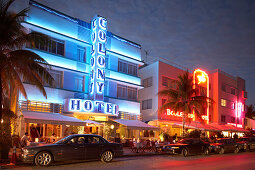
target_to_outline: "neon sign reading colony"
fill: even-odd
[[[92,30],[91,37],[92,46],[91,51],[91,57],[90,61],[91,67],[90,78],[89,93],[90,99],[103,101],[104,96],[105,76],[105,59],[106,51],[105,47],[106,39],[107,25],[107,21],[104,17],[95,16],[91,24],[91,32]]]

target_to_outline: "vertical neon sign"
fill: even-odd
[[[206,72],[199,69],[195,69],[195,71],[193,73],[193,86],[194,84],[193,88],[195,89],[196,88],[196,84],[200,85],[201,86],[205,87],[207,92],[206,91],[206,96],[209,97],[209,77],[207,73]],[[207,102],[207,109],[206,113],[207,112],[206,116],[204,116],[204,117],[208,124],[209,122],[209,102]]]
[[[89,95],[90,99],[99,101],[103,101],[104,100],[104,96],[105,76],[105,59],[106,51],[105,47],[106,41],[107,23],[106,19],[100,16],[95,16],[91,23],[91,39],[92,43],[91,54],[91,61],[90,59],[91,65],[90,80],[89,91]],[[99,105],[102,103],[98,103]]]

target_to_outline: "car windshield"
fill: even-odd
[[[63,138],[56,142],[56,144],[62,144],[66,142],[68,139],[69,141],[69,136],[68,136],[64,138]]]
[[[185,139],[182,139],[176,143],[184,144],[188,144],[192,141],[191,140]]]

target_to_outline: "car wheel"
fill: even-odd
[[[240,147],[236,147],[234,151],[234,153],[238,153],[240,149],[238,148]]]
[[[104,154],[101,155],[101,161],[104,162],[108,163],[112,161],[113,159],[113,153],[110,151],[106,151],[102,153]]]
[[[49,166],[53,161],[53,155],[52,157],[51,153],[44,151],[39,153],[38,153],[35,158],[35,164],[38,166]]]
[[[224,152],[224,148],[220,148],[219,154],[224,154],[225,150]]]
[[[181,153],[183,155],[181,156],[187,157],[188,155],[188,150],[185,148],[184,148]]]
[[[204,150],[204,155],[208,155],[209,154],[209,150],[210,149],[206,148]]]

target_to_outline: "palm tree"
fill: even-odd
[[[54,80],[45,67],[48,63],[42,58],[35,53],[27,50],[22,49],[27,43],[31,43],[33,45],[33,33],[27,33],[27,31],[21,24],[23,19],[26,15],[28,8],[24,9],[18,13],[10,12],[8,10],[10,6],[15,0],[0,0],[0,107],[0,120],[2,120],[3,114],[3,99],[7,98],[10,100],[19,92],[27,99],[26,91],[24,87],[23,82],[28,82],[36,86],[43,95],[47,98],[47,95],[43,85],[46,83],[49,85],[52,85]],[[1,122],[0,127],[1,129]]]
[[[254,105],[250,104],[247,108],[247,112],[245,113],[245,117],[247,117],[251,119],[253,119],[255,116],[255,110]]]
[[[176,112],[179,111],[183,112],[182,119],[183,124],[182,131],[182,135],[184,136],[185,131],[184,133],[185,120],[188,114],[193,112],[192,111],[196,112],[195,113],[197,118],[202,119],[201,115],[204,110],[204,109],[207,104],[207,102],[212,102],[212,100],[205,96],[200,96],[196,95],[198,94],[198,90],[193,88],[193,78],[190,76],[188,71],[187,71],[183,74],[178,76],[178,78],[176,82],[177,87],[176,90],[169,88],[163,90],[158,93],[158,95],[167,97],[167,101],[160,107],[159,111],[161,112],[166,109],[169,108]]]

